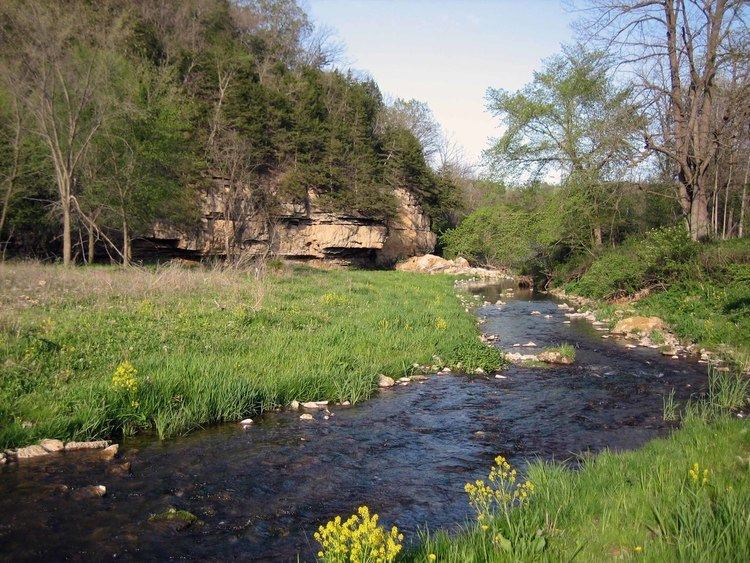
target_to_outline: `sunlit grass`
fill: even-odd
[[[180,434],[207,423],[236,420],[298,400],[361,401],[375,392],[378,373],[399,376],[411,373],[413,363],[462,366],[468,371],[480,367],[490,372],[499,366],[499,352],[478,342],[474,316],[465,312],[453,293],[452,278],[393,272],[288,270],[260,280],[248,273],[233,271],[164,269],[127,271],[110,268],[64,270],[55,267],[24,263],[0,266],[0,282],[4,290],[0,318],[0,448],[29,443],[41,438],[95,438],[152,429],[163,437]],[[115,371],[127,361],[135,371],[124,378]]]

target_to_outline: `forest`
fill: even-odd
[[[66,2],[9,0],[0,7],[0,176],[2,180],[2,208],[0,212],[0,251],[5,255],[61,260],[64,264],[92,262],[98,257],[129,264],[132,240],[147,235],[158,221],[189,228],[196,222],[201,200],[219,178],[227,188],[217,193],[222,215],[237,227],[226,236],[224,255],[231,258],[241,251],[242,226],[249,219],[272,222],[280,204],[303,200],[312,190],[324,209],[347,211],[384,219],[394,214],[393,187],[407,187],[433,216],[436,229],[458,202],[456,188],[447,170],[428,166],[429,141],[436,128],[425,105],[412,100],[385,101],[372,78],[330,67],[340,49],[325,29],[317,29],[294,0],[133,2],[122,0]],[[411,130],[423,136],[424,146]]]

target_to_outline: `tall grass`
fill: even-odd
[[[636,558],[651,561],[749,561],[750,555],[750,425],[733,414],[736,409],[747,405],[748,378],[714,371],[707,396],[687,409],[682,428],[667,438],[652,441],[637,451],[619,453],[605,452],[593,458],[577,471],[572,471],[559,464],[538,462],[528,465],[525,478],[535,484],[533,497],[507,514],[502,512],[489,521],[469,522],[458,535],[441,532],[425,535],[419,549],[408,554],[408,559],[419,561],[595,561]]]
[[[29,263],[0,265],[1,302],[0,325],[0,448],[29,443],[44,437],[70,439],[103,437],[154,429],[163,437],[173,436],[212,422],[235,420],[298,400],[361,401],[375,392],[378,373],[399,376],[410,373],[412,364],[441,364],[493,370],[499,366],[499,353],[477,341],[475,319],[465,312],[453,294],[452,278],[392,272],[287,270],[259,279],[252,272],[170,268],[125,271],[100,267],[72,270]],[[119,389],[111,382],[116,367],[127,360],[137,369],[135,391]]]

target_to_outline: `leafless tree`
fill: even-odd
[[[15,75],[7,78],[14,85],[11,90],[22,107],[33,119],[35,133],[39,135],[48,149],[54,172],[62,218],[63,262],[67,267],[72,261],[71,217],[71,199],[74,193],[76,177],[85,154],[114,104],[104,95],[110,68],[105,44],[113,38],[112,30],[105,28],[103,22],[83,21],[81,15],[85,11],[77,9],[74,2],[62,3],[32,0],[27,2],[10,1],[2,8],[10,23],[6,28],[0,48],[10,60],[23,61]]]
[[[726,74],[732,58],[729,37],[735,34],[745,34],[747,29],[745,20],[747,4],[744,0],[590,0],[587,4],[590,9],[581,26],[581,32],[587,40],[595,38],[602,42],[619,62],[622,69],[632,72],[640,88],[644,108],[656,114],[663,110],[665,119],[651,119],[652,126],[643,132],[647,148],[666,157],[676,173],[678,197],[692,237],[697,240],[708,236],[710,227],[708,200],[711,183],[709,169],[719,149],[716,140],[718,120],[713,119],[718,79]]]

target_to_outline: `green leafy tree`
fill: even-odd
[[[602,244],[602,228],[612,207],[612,191],[602,183],[607,179],[620,176],[636,155],[637,132],[641,119],[627,89],[618,88],[609,76],[605,59],[602,55],[577,48],[568,50],[548,61],[542,71],[535,73],[533,81],[518,92],[491,89],[488,94],[490,111],[504,120],[507,129],[487,154],[494,169],[518,179],[535,180],[558,174],[571,192],[584,199],[590,211],[590,231],[593,244]]]

